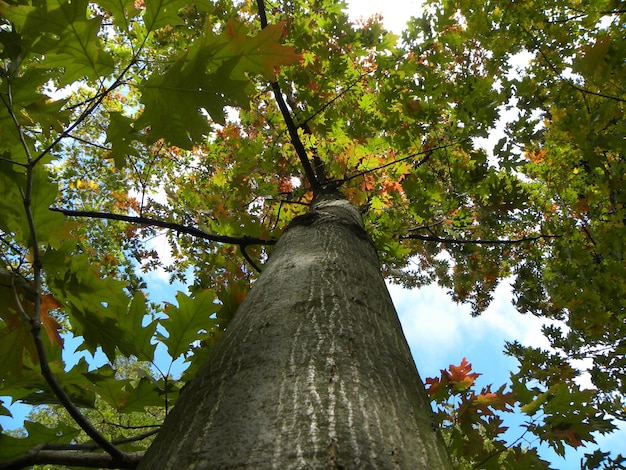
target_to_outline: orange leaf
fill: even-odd
[[[369,175],[364,175],[363,179],[361,183],[361,190],[364,191],[372,191],[374,188],[374,180],[373,176],[368,174]]]
[[[566,441],[572,447],[576,448],[583,445],[582,441],[574,430],[567,428],[569,429],[554,430],[549,432],[548,436],[553,439],[558,439]]]
[[[44,327],[51,343],[55,343],[62,348],[63,340],[59,333],[61,326],[48,312],[55,309],[61,308],[64,306],[50,294],[44,294],[41,298],[41,303],[40,320]]]
[[[470,363],[466,360],[468,359],[464,358],[459,366],[449,365],[450,375],[450,380],[453,384],[453,387],[457,390],[465,390],[473,385],[475,381],[481,374],[477,373],[471,373],[472,367]]]
[[[516,400],[514,395],[512,392],[504,393],[505,385],[495,392],[491,392],[491,386],[488,386],[482,390],[482,392],[473,399],[474,404],[479,407],[484,406],[488,406],[498,410],[509,411],[511,410],[507,406],[513,406]]]

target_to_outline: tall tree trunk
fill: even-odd
[[[401,329],[399,321],[381,274],[376,252],[356,208],[335,193],[316,197],[309,213],[294,220],[276,245],[264,269],[207,362],[192,382],[187,386],[139,468],[150,469],[372,469],[434,469],[451,468],[444,444],[433,424],[431,408]]]

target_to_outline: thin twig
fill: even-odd
[[[20,166],[24,168],[27,168],[28,165],[24,163],[14,161],[10,159],[2,157],[0,157],[0,161],[14,165],[16,165]],[[6,103],[3,97],[0,94],[0,101],[1,99],[6,106]]]
[[[514,446],[518,442],[523,439],[523,438],[529,431],[528,427],[517,439],[510,444],[501,449],[494,452],[489,455],[481,461],[473,466],[472,470],[480,468],[481,466],[494,457],[506,451]]]
[[[445,238],[437,236],[414,234],[410,234],[399,237],[402,239],[416,239],[426,241],[448,244],[465,244],[488,245],[499,245],[514,244],[539,240],[539,239],[554,238],[560,238],[562,235],[552,235],[542,234],[530,237],[524,237],[517,239],[500,240],[470,239],[457,239]]]
[[[111,150],[111,149],[103,145],[90,141],[87,140],[72,134],[68,133],[67,137],[71,138],[79,142],[92,147],[98,148],[102,150],[107,150],[107,151]]]
[[[349,91],[358,83],[360,82],[362,78],[374,72],[375,71],[369,72],[364,72],[350,84],[329,101],[323,104],[321,108],[308,117],[301,123],[298,124],[298,128],[305,125],[316,117],[323,112],[336,101],[338,100]]]
[[[412,154],[392,161],[374,168],[355,173],[341,180],[337,181],[338,184],[342,184],[355,178],[360,177],[366,174],[384,169],[397,163],[417,157],[421,155],[426,155],[421,160],[414,165],[415,169],[428,161],[434,151],[444,149],[463,142],[469,140],[469,138],[464,138],[462,140],[442,145],[417,152]]]
[[[122,71],[113,83],[92,102],[79,116],[71,125],[57,136],[52,143],[41,152],[33,162],[35,165],[54,148],[60,141],[69,136],[71,132],[87,118],[91,115],[94,110],[98,107],[111,92],[123,84],[122,80],[124,76],[137,61],[135,56]]]
[[[531,32],[524,28],[523,27],[524,32],[529,35],[536,49],[546,62],[549,68],[560,81],[564,82],[572,88],[584,94],[587,94],[621,102],[626,102],[626,99],[621,98],[616,96],[592,91],[586,88],[580,87],[570,80],[563,77],[552,62],[547,56],[536,37]]]

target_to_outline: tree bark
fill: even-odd
[[[431,469],[451,468],[444,443],[434,424],[430,404],[415,366],[386,286],[382,277],[376,252],[356,208],[336,193],[317,196],[309,213],[294,220],[274,248],[265,267],[207,362],[183,393],[139,468],[154,469]]]

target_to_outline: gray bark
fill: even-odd
[[[416,369],[380,269],[376,252],[365,230],[359,213],[350,203],[335,194],[316,198],[310,213],[294,220],[276,245],[264,269],[207,362],[192,382],[187,386],[139,468],[149,469],[434,469],[451,468],[444,444],[433,424],[430,404]]]

